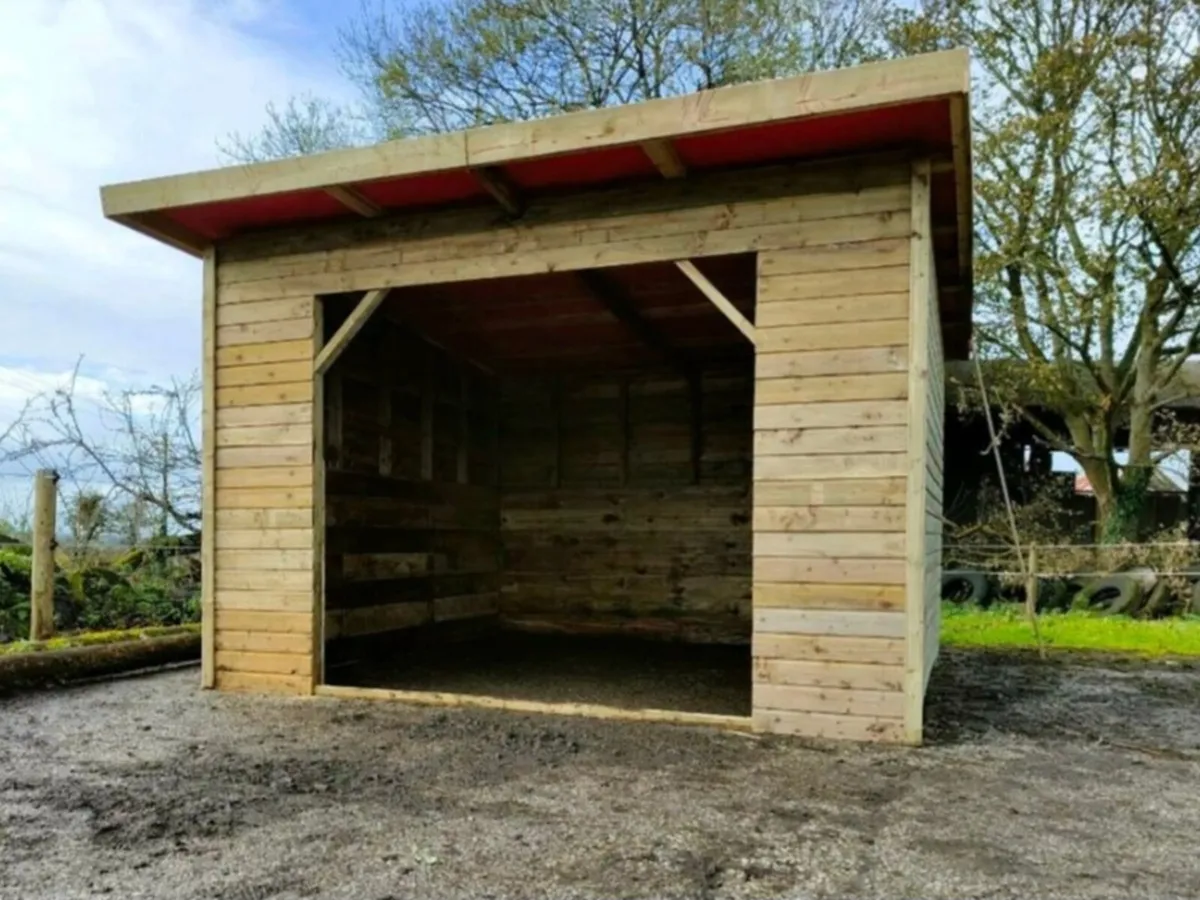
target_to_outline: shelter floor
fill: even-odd
[[[329,667],[327,678],[329,684],[469,694],[552,703],[584,703],[626,708],[649,708],[745,716],[751,714],[751,653],[749,645],[690,644],[623,636],[577,636],[496,630],[452,642],[402,645],[361,654]]]

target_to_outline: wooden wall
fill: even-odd
[[[754,541],[754,718],[760,729],[811,736],[863,740],[903,740],[904,733],[907,424],[911,187],[908,178],[887,190],[887,213],[864,216],[859,239],[819,248],[801,247],[760,253],[759,264],[755,406]],[[904,236],[876,238],[873,225],[883,218],[901,228]]]
[[[702,372],[692,379],[670,372],[637,375],[509,380],[504,383],[501,411],[501,514],[505,561],[501,607],[504,615],[517,619],[574,619],[574,624],[613,627],[622,622],[635,630],[706,640],[747,641],[750,633],[750,548],[749,505],[752,378],[748,367]]]
[[[360,636],[437,621],[495,613],[497,602],[499,551],[494,455],[496,428],[494,386],[489,377],[453,359],[406,328],[377,313],[358,334],[325,378],[326,535],[326,640]],[[326,321],[329,336],[336,322]]]

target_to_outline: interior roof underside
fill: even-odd
[[[455,156],[442,145],[454,136],[448,135],[382,144],[376,160],[359,150],[285,161],[104,188],[108,216],[190,252],[239,234],[301,224],[318,224],[358,216],[402,215],[413,211],[500,203],[518,222],[522,209],[548,197],[621,184],[802,160],[896,151],[934,160],[931,192],[933,239],[946,355],[953,360],[968,354],[971,314],[969,149],[965,129],[965,93],[948,90],[961,63],[965,88],[965,55],[933,54],[922,57],[714,91],[611,110],[592,141],[598,111],[521,124],[527,146],[568,149],[522,157],[520,147],[489,148],[485,138],[501,144],[507,125],[458,133],[484,159],[490,151],[497,161],[486,166],[437,167]],[[696,122],[744,90],[771,91],[752,95],[787,110],[805,108],[804,101],[853,76],[862,96],[848,88],[795,118],[776,118],[732,105],[715,118],[714,128],[697,130]],[[608,130],[626,122],[634,135],[654,104],[679,103],[677,133],[665,138],[612,143]],[[474,296],[473,304],[485,303],[490,291],[461,285],[444,291],[446,302]],[[344,159],[332,168],[340,174],[325,186],[307,174]],[[379,171],[378,159],[390,154],[397,160],[382,171],[407,170],[407,174],[359,178]],[[432,168],[398,155],[407,145],[432,159]],[[580,124],[569,140],[555,138],[572,119]],[[543,284],[572,285],[574,279],[554,277]],[[206,173],[213,175],[213,191],[202,190]],[[655,155],[653,144],[668,154],[667,166]],[[212,195],[208,202],[173,202]],[[680,280],[668,272],[650,278]]]

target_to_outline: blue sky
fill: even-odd
[[[186,375],[199,366],[199,263],[101,218],[98,189],[101,184],[211,167],[221,163],[215,141],[233,130],[254,131],[262,122],[265,103],[304,91],[347,97],[351,89],[337,71],[333,49],[337,26],[358,11],[358,0],[0,0],[0,351],[0,431],[28,392],[60,382],[82,355],[85,393]]]

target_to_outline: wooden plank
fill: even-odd
[[[908,378],[906,373],[824,376],[800,378],[758,378],[755,387],[755,402],[757,406],[781,404],[797,404],[865,400],[904,400],[908,389]]]
[[[440,597],[434,599],[432,606],[434,622],[438,622],[493,615],[497,613],[499,608],[499,594],[494,592],[481,594]]]
[[[319,347],[313,366],[314,375],[323,375],[329,370],[351,341],[364,326],[374,312],[388,296],[390,290],[385,288],[368,291],[339,327],[330,340]],[[309,334],[312,334],[312,323],[309,322]]]
[[[217,346],[216,341],[218,291],[217,284],[218,261],[216,247],[210,247],[204,251],[203,264],[202,325],[201,470],[201,683],[202,689],[213,689],[216,683],[215,668],[215,534],[218,528],[215,503],[216,489],[216,435],[217,419],[216,386]]]
[[[755,658],[774,658],[800,660],[808,659],[838,662],[876,664],[890,666],[904,666],[904,640],[870,637],[784,634],[756,631],[753,638],[752,651]]]
[[[313,476],[311,467],[298,467],[225,468],[217,468],[216,473],[216,482],[218,489],[226,488],[269,487],[311,487]]]
[[[240,344],[218,348],[216,354],[216,365],[218,369],[229,366],[254,365],[270,363],[291,362],[311,359],[311,342],[308,338],[294,340],[259,343]]]
[[[284,384],[224,387],[217,391],[216,402],[218,409],[225,407],[268,406],[299,403],[312,404],[313,390],[311,381]]]
[[[759,282],[758,303],[761,308],[799,301],[814,303],[827,303],[836,298],[849,298],[873,295],[902,295],[906,300],[901,306],[906,306],[909,277],[908,264],[906,260],[902,265],[841,272],[797,273],[774,277],[765,277]],[[901,308],[895,318],[906,316],[906,308]]]
[[[756,682],[753,687],[754,707],[801,712],[813,712],[838,715],[899,719],[903,710],[903,694],[897,691],[843,689],[824,687],[784,685]]]
[[[923,736],[925,650],[924,645],[925,592],[925,535],[927,471],[926,424],[929,384],[929,328],[931,280],[935,277],[932,271],[930,165],[927,160],[914,163],[912,175],[912,221],[910,281],[909,347],[912,363],[909,370],[907,475],[906,652],[903,714],[905,739],[910,743],[920,744]]]
[[[841,350],[762,354],[756,354],[755,373],[756,378],[806,377],[820,375],[865,374],[889,372],[902,372],[907,370],[907,349],[903,346],[875,347]]]
[[[803,403],[756,406],[754,410],[754,429],[759,430],[802,428],[835,428],[862,426],[905,425],[907,408],[903,401],[845,401],[838,402]]]
[[[216,656],[217,671],[247,673],[261,673],[298,676],[311,676],[312,668],[312,659],[307,653],[301,654],[278,652],[244,652],[218,649]]]
[[[309,319],[312,314],[313,297],[309,295],[298,296],[243,304],[220,304],[217,309],[217,327],[266,322]]]
[[[311,509],[313,505],[314,491],[313,486],[288,488],[239,488],[219,489],[216,493],[216,509],[221,510],[252,509]]]
[[[222,407],[216,411],[216,423],[218,428],[225,427],[309,424],[312,420],[312,403],[294,403],[269,406],[231,407]]]
[[[881,717],[843,716],[810,712],[797,712],[755,708],[753,716],[755,729],[760,731],[829,740],[865,742],[899,743],[903,738],[903,724],[900,720]]]
[[[302,614],[308,624],[306,630],[311,633],[311,597],[307,572],[277,573],[217,572],[217,606],[221,616],[233,611],[250,611],[274,614]]]
[[[832,688],[851,691],[862,690],[901,693],[904,671],[902,666],[892,666],[872,664],[851,664],[821,659],[815,660],[797,660],[756,657],[753,663],[754,681],[766,684],[822,688]]]
[[[904,589],[901,585],[857,584],[826,584],[799,582],[795,583],[758,583],[753,586],[753,608],[846,609],[887,611],[902,610],[905,602]]]
[[[756,308],[756,326],[762,328],[801,325],[828,324],[882,320],[893,320],[907,315],[908,297],[906,292],[874,294],[867,293],[831,298],[820,297],[769,303],[760,303]]]
[[[239,693],[294,695],[310,695],[311,675],[289,675],[270,673],[227,671],[219,671],[217,675],[216,687],[221,691]]]
[[[769,251],[759,254],[757,262],[759,277],[765,280],[787,275],[842,271],[857,273],[865,269],[882,267],[908,265],[910,258],[909,239],[905,237],[866,242],[805,248],[803,253],[786,250]]]
[[[756,631],[780,634],[802,634],[832,636],[875,637],[904,640],[906,632],[905,614],[901,612],[884,612],[849,610],[804,610],[768,608],[756,609],[754,615]],[[901,711],[898,707],[897,717]]]
[[[327,640],[366,635],[414,627],[427,623],[433,618],[431,604],[424,602],[410,602],[408,603],[386,604],[342,610],[330,610],[325,617],[325,634]]]
[[[302,318],[288,320],[218,326],[216,330],[216,347],[221,348],[239,345],[289,341],[309,338],[311,334],[311,320]],[[278,296],[279,290],[269,291],[269,296]]]
[[[246,632],[256,634],[290,634],[302,637],[305,641],[309,640],[312,624],[311,618],[305,613],[289,613],[274,611],[258,611],[223,607],[217,610],[217,632]]]
[[[326,460],[327,437],[325,431],[330,415],[324,394],[327,378],[315,363],[311,380],[314,412],[309,464],[313,473],[312,513],[309,525],[313,538],[310,560],[311,572],[309,613],[312,621],[309,657],[312,661],[310,691],[325,680],[326,668],[326,582],[327,492],[326,479],[329,466]],[[325,310],[323,301],[313,305],[312,356],[317,361],[324,350]],[[335,421],[339,455],[341,451],[344,409],[340,378]]]
[[[755,532],[753,540],[753,553],[755,557],[780,557],[796,559],[815,558],[819,559],[859,557],[872,558],[903,558],[905,553],[904,533],[894,532],[850,532],[846,533],[804,532],[779,533],[765,532]]]
[[[323,188],[324,192],[339,202],[350,210],[368,218],[373,218],[382,215],[384,211],[382,208],[349,185],[329,185]]]
[[[217,368],[217,383],[220,388],[239,386],[283,384],[304,381],[311,376],[311,364],[304,360],[283,363],[273,363]]]
[[[221,529],[216,534],[216,546],[218,551],[239,549],[250,550],[278,550],[309,549],[313,547],[313,532],[311,528],[303,528],[277,529]]]
[[[906,474],[906,456],[902,453],[860,453],[842,457],[831,455],[801,455],[757,456],[753,475],[756,480],[780,481],[785,480],[850,479],[902,477]]]
[[[906,494],[906,482],[902,477],[854,480],[816,481],[780,481],[762,480],[754,482],[753,489],[755,507],[785,507],[904,506]]]
[[[904,532],[906,519],[903,508],[894,506],[766,506],[757,502],[754,507],[752,524],[755,532],[803,533],[890,532]]]
[[[300,444],[275,446],[217,447],[216,458],[217,469],[233,469],[291,467],[308,465],[310,456],[306,447]]]
[[[689,260],[676,261],[677,267],[725,316],[752,344],[756,344],[756,328],[727,297]]]
[[[955,49],[866,65],[712,90],[691,95],[653,100],[623,108],[590,110],[535,121],[493,125],[457,133],[436,135],[285,160],[105,186],[101,192],[104,215],[112,217],[193,204],[362,182],[423,172],[502,164],[585,149],[596,149],[787,120],[902,104],[937,97],[962,96],[968,91],[968,58],[965,50]]]
[[[855,558],[833,559],[803,559],[776,557],[756,557],[753,561],[753,580],[755,584],[771,582],[794,582],[903,584],[905,579],[905,568],[903,559],[869,559]]]
[[[907,318],[856,323],[849,323],[762,328],[758,330],[757,344],[759,353],[766,353],[880,347],[907,343]]]
[[[289,425],[245,426],[218,428],[216,432],[216,447],[221,448],[244,447],[261,448],[278,448],[284,446],[308,446],[312,443],[313,427],[311,423]]]
[[[786,455],[875,453],[882,452],[900,452],[906,450],[907,430],[904,425],[890,426],[865,426],[842,428],[806,428],[761,430],[754,432],[754,453],[759,456]]]
[[[612,707],[594,704],[566,703],[547,703],[471,694],[362,688],[328,685],[321,685],[315,690],[318,696],[356,699],[387,700],[425,706],[495,709],[513,712],[585,717],[619,721],[657,722],[682,725],[714,727],[742,731],[752,730],[751,720],[747,717],[657,709]]]
[[[277,632],[254,630],[235,630],[223,628],[216,633],[216,646],[218,651],[230,651],[254,653],[281,653],[295,655],[308,655],[311,644],[311,639],[307,632]]]
[[[287,571],[302,570],[308,572],[312,563],[312,549],[216,549],[216,564],[219,571],[223,569],[266,571],[282,570]]]
[[[218,508],[216,512],[217,529],[244,530],[311,528],[312,518],[308,508],[284,508],[234,509]]]

